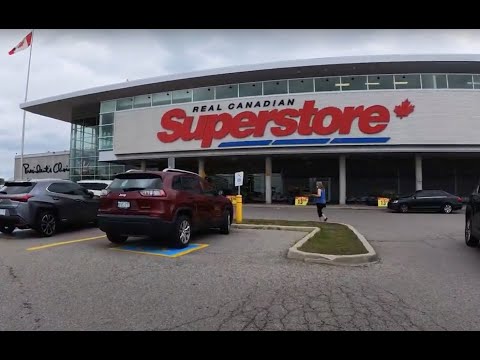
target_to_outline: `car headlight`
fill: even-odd
[[[395,204],[398,203],[398,200],[395,200],[391,203]]]

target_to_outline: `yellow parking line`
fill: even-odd
[[[105,236],[107,235],[103,235],[101,236],[93,237],[75,240],[70,241],[60,242],[44,245],[35,247],[27,248],[26,250],[30,251],[43,249],[52,247],[64,245],[73,243],[87,241],[94,240],[107,237]]]

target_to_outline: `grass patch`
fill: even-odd
[[[368,253],[362,243],[350,229],[344,225],[338,224],[324,223],[312,221],[269,220],[262,219],[243,219],[244,224],[268,225],[301,226],[320,227],[321,231],[317,233],[299,248],[300,251],[334,255],[347,255],[364,254]]]

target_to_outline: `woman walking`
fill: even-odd
[[[325,189],[323,183],[319,181],[319,182],[316,183],[317,192],[315,195],[315,201],[317,209],[317,212],[320,219],[324,218],[324,221],[327,221],[328,219],[323,212],[323,210],[326,206],[326,202]]]

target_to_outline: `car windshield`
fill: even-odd
[[[33,188],[35,185],[35,183],[29,182],[8,182],[2,187],[0,187],[0,194],[14,195],[19,194],[26,194],[30,192]]]
[[[154,177],[147,175],[149,174],[144,175],[140,174],[134,174],[137,176],[124,176],[115,178],[108,188],[112,191],[135,191],[147,189],[163,189],[163,180],[159,177]]]

